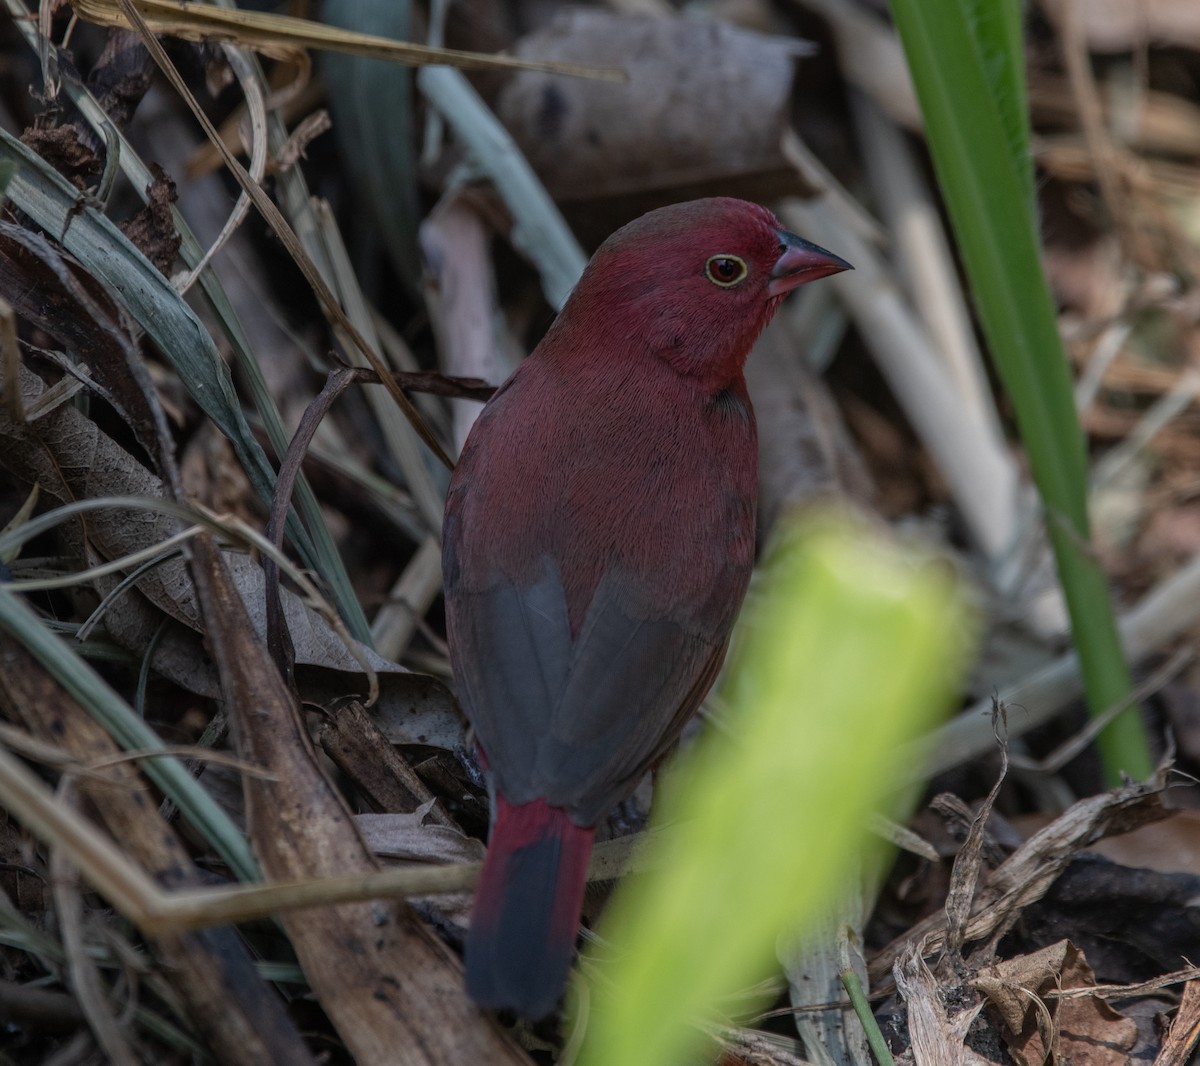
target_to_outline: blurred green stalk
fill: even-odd
[[[709,728],[670,766],[655,789],[653,865],[623,880],[602,917],[596,943],[587,949],[569,1005],[575,1030],[586,1027],[574,1066],[689,1066],[712,1058],[711,1027],[726,1025],[731,1010],[752,1014],[762,1004],[763,980],[776,970],[779,933],[809,930],[865,859],[883,860],[884,842],[866,831],[870,814],[898,803],[897,784],[907,769],[896,753],[944,712],[973,649],[974,627],[948,569],[932,565],[837,514],[828,514],[796,526],[782,521],[764,565],[764,579],[748,607],[723,682],[719,728]]]

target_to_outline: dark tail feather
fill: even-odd
[[[574,953],[594,829],[576,826],[563,810],[549,806],[543,799],[512,807],[498,794],[496,816],[475,901],[466,946],[466,981],[469,994],[481,1008],[512,1009],[533,1021],[549,1015],[555,1008],[565,985]]]

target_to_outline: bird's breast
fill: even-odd
[[[619,576],[627,589],[630,611],[650,617],[672,617],[694,629],[715,632],[727,627],[745,588],[753,562],[757,475],[757,449],[753,415],[741,379],[715,396],[698,395],[687,382],[643,380],[576,383],[575,388],[550,389],[545,381],[515,382],[477,425],[452,489],[463,498],[455,522],[461,563],[474,583],[535,581],[547,554],[555,560],[564,585],[573,630],[579,627],[600,579],[608,572]]]

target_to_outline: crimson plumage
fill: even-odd
[[[534,1019],[553,1011],[570,967],[594,828],[676,738],[716,677],[753,565],[757,487],[755,423],[742,372],[747,353],[789,290],[806,281],[849,268],[841,259],[785,231],[770,211],[742,201],[718,197],[659,209],[619,229],[598,249],[564,308],[540,344],[486,405],[467,439],[447,495],[443,554],[448,638],[460,700],[475,732],[493,794],[493,826],[466,947],[468,990],[482,1007],[510,1007]]]

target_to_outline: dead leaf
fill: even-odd
[[[628,85],[586,85],[527,71],[511,78],[496,104],[498,114],[555,198],[570,201],[719,181],[732,196],[731,179],[792,170],[783,159],[779,144],[789,116],[794,59],[812,50],[805,42],[760,35],[717,22],[618,14],[594,9],[570,8],[559,13],[548,25],[517,42],[517,55],[619,65],[629,73]]]
[[[999,1012],[1008,1029],[1009,1046],[1015,1060],[1022,1066],[1040,1066],[1044,1061],[1075,1066],[1120,1066],[1126,1062],[1138,1036],[1136,1023],[1115,1011],[1104,999],[1090,995],[1062,998],[1047,994],[1057,990],[1084,989],[1095,986],[1095,977],[1083,954],[1065,939],[1036,953],[997,963],[980,971],[973,982]]]
[[[200,424],[185,445],[180,464],[181,481],[186,498],[197,502],[216,513],[233,515],[255,526],[263,525],[265,512],[237,458],[229,439],[209,420]]]
[[[175,469],[170,436],[154,386],[139,351],[121,324],[121,314],[95,279],[80,270],[75,262],[41,236],[6,222],[0,222],[0,289],[20,317],[43,330],[86,363],[81,372],[127,424],[171,485]],[[23,376],[20,387],[24,394],[37,386]]]
[[[0,410],[0,464],[19,484],[40,484],[43,491],[63,504],[79,499],[113,496],[164,497],[163,483],[73,406],[63,404],[33,423],[15,423],[5,410]],[[218,692],[215,676],[202,654],[198,637],[202,628],[194,586],[183,560],[174,557],[146,572],[104,620],[117,642],[140,653],[149,647],[162,622],[161,612],[179,624],[159,636],[153,659],[154,667],[191,691],[212,696]],[[391,741],[453,747],[462,743],[462,721],[446,688],[430,678],[410,680],[404,668],[361,646],[356,649],[385,680],[377,712]],[[323,618],[291,591],[282,591],[285,618],[291,631],[298,669],[304,669],[305,698],[322,703],[365,688],[360,663]],[[147,512],[133,513],[117,509],[91,512],[79,527],[88,545],[103,560],[113,560],[161,542],[181,529],[177,519]],[[258,563],[245,555],[227,551],[225,558],[256,633],[265,633],[264,575]],[[20,370],[22,393],[27,407],[44,394],[47,386],[25,367]],[[99,584],[103,593],[115,586],[116,578]]]

